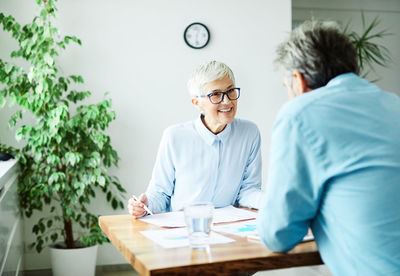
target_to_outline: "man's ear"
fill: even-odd
[[[296,95],[300,95],[307,92],[311,91],[313,89],[310,89],[307,85],[307,81],[304,77],[303,74],[296,70],[297,71],[294,71],[292,75],[293,81],[293,86],[295,90]]]

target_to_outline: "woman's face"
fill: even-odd
[[[237,106],[237,100],[230,100],[225,94],[224,99],[221,103],[217,104],[211,103],[208,97],[200,98],[192,98],[192,102],[199,110],[203,112],[204,116],[204,121],[203,121],[208,129],[215,134],[217,134],[223,130],[227,124],[232,123],[236,114]],[[234,82],[227,76],[223,77],[223,78],[212,81],[208,83],[204,86],[204,94],[209,94],[215,92],[224,92],[234,87]]]

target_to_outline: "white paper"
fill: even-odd
[[[162,227],[183,227],[187,226],[185,224],[183,212],[170,212],[166,213],[162,213],[151,215],[150,215],[140,218],[140,220],[149,223]]]
[[[304,237],[302,241],[305,242],[305,241],[309,241],[314,240],[314,237],[312,232],[311,229],[309,229],[307,235]]]
[[[236,235],[243,237],[252,236],[256,236],[258,235],[256,227],[256,221],[254,218],[253,220],[249,220],[235,223],[220,225],[218,225],[213,227],[213,231],[226,233]]]
[[[228,207],[220,208],[216,208],[214,212],[214,216],[213,223],[217,223],[230,222],[245,220],[254,219],[257,217],[257,213],[248,210],[232,207],[234,206],[226,206]]]
[[[213,223],[231,222],[252,219],[256,218],[256,213],[254,212],[238,208],[231,206],[220,208],[215,208],[213,218]],[[162,213],[146,216],[139,219],[143,221],[149,223],[154,224],[161,227],[185,227],[185,224],[183,210],[178,212],[174,212]]]
[[[189,246],[188,233],[187,228],[176,228],[172,229],[148,230],[139,232],[147,238],[165,248],[171,248],[184,247]],[[209,244],[216,244],[233,242],[233,240],[222,235],[218,234],[212,231],[210,234]]]

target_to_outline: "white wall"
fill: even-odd
[[[87,83],[81,88],[92,90],[95,99],[101,99],[104,91],[110,91],[117,117],[109,130],[113,143],[121,158],[119,169],[113,170],[129,193],[139,194],[144,191],[149,181],[159,142],[163,129],[172,124],[194,119],[198,113],[191,105],[186,88],[186,81],[192,69],[200,63],[215,59],[227,63],[235,73],[237,84],[242,90],[237,116],[257,122],[262,134],[263,143],[264,173],[266,172],[270,130],[277,111],[287,98],[279,73],[273,70],[272,62],[276,45],[283,40],[291,27],[291,1],[257,0],[203,0],[199,1],[193,0],[120,0],[116,1],[96,0],[69,0],[59,2],[58,24],[62,34],[76,35],[83,40],[83,47],[72,46],[59,58],[64,74],[81,74]],[[186,26],[197,20],[207,25],[211,33],[211,40],[208,46],[201,50],[190,49],[183,41],[183,32]],[[0,10],[15,15],[18,19],[28,22],[34,10],[28,0],[1,0]],[[99,252],[98,265],[125,262],[112,246],[102,246]],[[27,269],[49,267],[47,253],[38,255],[31,252],[26,255]],[[0,109],[0,138],[13,144],[12,135],[5,127],[9,111]],[[5,41],[9,36],[0,32],[0,57],[5,58],[14,43]],[[114,214],[99,197],[93,207],[101,214]],[[26,227],[26,240],[32,240],[29,220]]]
[[[388,49],[392,55],[392,61],[387,68],[375,66],[376,72],[369,73],[367,77],[370,80],[377,80],[376,84],[387,91],[394,92],[400,95],[400,50],[400,0],[337,0],[333,1],[323,0],[292,0],[292,17],[295,22],[304,20],[313,17],[317,19],[328,20],[335,20],[345,25],[350,21],[353,29],[360,33],[362,29],[361,10],[363,10],[366,18],[366,22],[370,23],[377,15],[380,19],[379,30],[386,30],[394,35],[384,37],[384,40],[375,40]]]

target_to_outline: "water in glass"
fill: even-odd
[[[209,243],[209,239],[213,215],[213,205],[210,203],[198,203],[196,204],[192,204],[185,206],[184,212],[185,216],[185,221],[188,228],[189,240],[190,244],[193,249],[202,249],[208,247]]]

